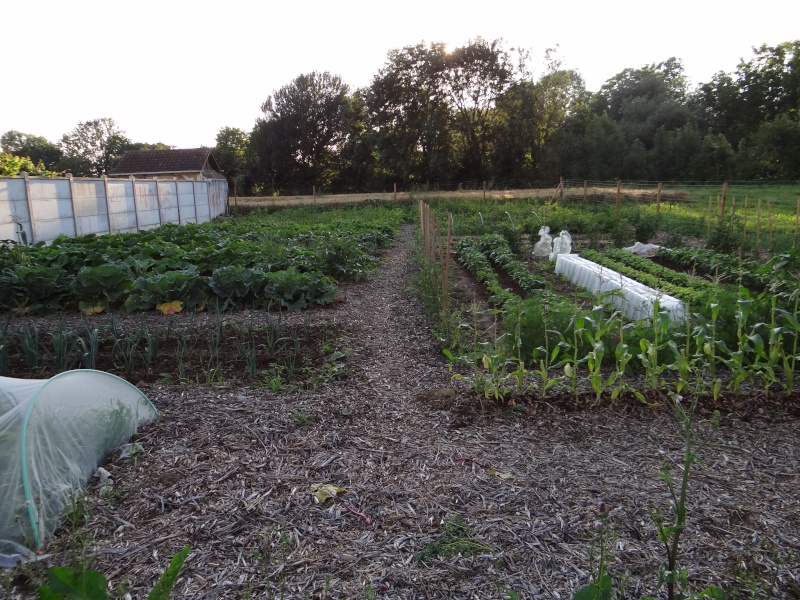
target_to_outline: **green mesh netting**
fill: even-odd
[[[138,427],[156,419],[159,413],[145,395],[133,385],[113,375],[95,370],[74,370],[57,375],[47,380],[29,380],[0,377],[0,506],[0,563],[7,566],[31,557],[58,526],[64,514],[103,458],[115,448],[128,441]]]

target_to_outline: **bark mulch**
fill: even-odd
[[[74,531],[62,531],[50,547],[46,564],[70,564],[69,540],[86,540],[89,564],[107,576],[115,593],[143,599],[172,555],[189,543],[192,548],[172,594],[180,598],[507,598],[510,589],[523,598],[568,598],[594,574],[588,555],[597,542],[598,502],[605,503],[610,540],[608,569],[626,598],[655,592],[659,566],[666,558],[650,514],[659,510],[670,520],[668,489],[657,474],[665,460],[674,464],[673,476],[680,481],[683,446],[680,423],[668,409],[629,405],[570,407],[539,401],[520,410],[482,411],[468,390],[453,383],[410,284],[414,269],[410,256],[410,232],[407,228],[379,271],[370,281],[344,287],[344,302],[287,317],[300,322],[326,321],[346,332],[338,350],[351,349],[345,376],[322,383],[315,391],[272,393],[265,387],[221,383],[210,386],[141,385],[164,417],[140,433],[144,453],[105,464],[116,482],[112,495],[101,498],[96,480],[90,484],[88,520]],[[775,597],[800,598],[800,425],[795,417],[772,408],[725,415],[712,445],[703,449],[691,477],[688,522],[680,553],[695,590],[712,583],[741,591],[750,583],[771,586]],[[317,504],[309,486],[328,483],[345,489],[335,498]],[[19,573],[3,592],[10,598],[35,597]],[[436,556],[436,550],[460,550],[452,556]]]

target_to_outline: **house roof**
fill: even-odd
[[[161,173],[210,172],[221,174],[222,170],[208,147],[189,149],[143,150],[126,152],[115,167],[111,170],[111,174],[116,176],[139,175],[155,175]]]

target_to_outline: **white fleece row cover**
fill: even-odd
[[[0,377],[0,567],[7,567],[32,558],[60,523],[65,510],[69,510],[74,500],[102,460],[115,448],[128,441],[138,428],[158,418],[158,411],[141,391],[130,383],[108,373],[90,370],[72,370],[45,380],[29,380]]]
[[[685,306],[679,299],[662,293],[617,272],[574,254],[558,254],[556,262],[555,272],[563,276],[573,283],[588,290],[596,295],[607,294],[611,303],[626,317],[632,320],[650,319],[653,315],[654,304],[657,299],[661,309],[667,311],[672,322],[683,322],[686,317]]]

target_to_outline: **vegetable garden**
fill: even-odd
[[[146,593],[163,567],[163,558],[192,545],[175,589],[185,596],[375,597],[380,594],[431,597],[610,597],[613,587],[626,597],[718,597],[723,588],[737,598],[791,597],[800,589],[796,543],[796,429],[800,406],[794,378],[800,347],[800,260],[794,244],[794,201],[773,201],[760,231],[735,205],[682,198],[615,203],[613,197],[567,196],[495,202],[422,197],[422,215],[407,206],[374,203],[348,208],[307,207],[253,212],[205,225],[169,226],[138,234],[67,239],[28,248],[7,242],[0,250],[0,375],[42,378],[77,367],[110,371],[140,386],[164,417],[141,433],[142,451],[133,458],[109,457],[113,489],[94,483],[47,550],[57,564],[98,568],[119,597]],[[531,249],[542,225],[573,233],[573,252],[683,301],[689,319],[673,323],[657,303],[650,320],[629,321],[603,296],[594,296],[555,274],[553,262],[532,257]],[[19,566],[0,586],[24,597],[44,578],[40,565]],[[641,258],[622,249],[636,240],[664,245],[654,258]],[[696,466],[698,454],[712,466]]]

